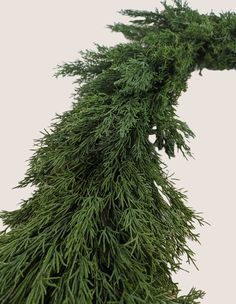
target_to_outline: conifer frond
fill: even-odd
[[[175,0],[172,5],[162,2],[165,9],[152,11],[124,10],[120,12],[132,18],[130,24],[117,23],[109,27],[114,31],[123,33],[129,41],[110,47],[95,44],[96,49],[81,51],[79,60],[58,65],[55,76],[75,76],[75,100],[72,109],[56,116],[49,129],[42,131],[43,137],[35,141],[34,153],[28,161],[28,166],[24,179],[14,188],[19,188],[34,185],[36,189],[30,198],[21,202],[19,210],[1,211],[0,216],[7,228],[0,233],[0,304],[142,304],[198,304],[204,295],[203,291],[192,288],[187,295],[180,295],[177,283],[173,281],[172,274],[181,269],[183,259],[197,267],[193,251],[188,245],[189,240],[199,242],[199,233],[195,232],[196,225],[202,225],[206,223],[200,214],[188,205],[188,199],[184,191],[176,188],[174,181],[167,172],[159,151],[163,150],[169,157],[174,157],[180,150],[185,158],[192,155],[187,141],[196,135],[176,114],[178,99],[182,92],[187,90],[187,82],[194,70],[206,68],[219,70],[236,68],[236,14],[232,12],[223,13],[218,16],[213,13],[203,14],[191,9],[186,2]],[[154,143],[149,140],[149,135],[155,135]]]

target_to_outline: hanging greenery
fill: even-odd
[[[56,117],[49,130],[44,130],[42,138],[35,143],[35,152],[31,158],[24,178],[16,188],[34,185],[36,189],[30,198],[23,201],[19,209],[12,211],[2,211],[0,216],[6,226],[0,237],[0,304],[7,304],[172,304],[196,304],[205,295],[203,291],[192,288],[186,296],[180,295],[178,285],[172,278],[172,274],[180,270],[183,259],[195,264],[194,253],[188,245],[188,240],[199,241],[199,235],[195,230],[196,224],[204,225],[204,218],[187,204],[187,196],[181,189],[177,189],[173,181],[167,174],[159,152],[164,151],[170,159],[180,151],[186,158],[192,156],[187,141],[195,136],[186,123],[177,118],[176,108],[180,94],[187,89],[187,82],[193,71],[205,69],[220,70],[236,68],[236,12],[202,14],[190,8],[186,2],[174,1],[172,6],[163,1],[163,11],[122,10],[122,14],[131,17],[130,24],[117,23],[108,27],[113,31],[123,33],[128,42],[109,47],[96,44],[96,50],[80,51],[81,59],[58,66],[56,76],[74,76],[76,86],[72,109]],[[151,133],[156,138],[154,144],[149,139]]]

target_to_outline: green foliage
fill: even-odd
[[[26,175],[16,188],[33,185],[37,188],[30,198],[22,202],[20,210],[2,211],[0,215],[7,229],[0,234],[0,304],[105,304],[197,304],[205,293],[194,288],[185,296],[179,294],[178,284],[172,280],[172,274],[180,269],[183,259],[195,265],[194,253],[188,245],[188,240],[199,241],[199,235],[195,231],[195,224],[204,225],[204,219],[187,204],[187,197],[182,190],[177,188],[166,172],[158,150],[162,150],[171,158],[180,150],[185,158],[192,155],[187,140],[195,135],[187,125],[177,117],[176,108],[180,94],[187,89],[187,81],[194,70],[206,68],[222,70],[236,68],[236,18],[235,13],[209,14],[200,14],[180,1],[174,1],[173,7],[162,1],[165,10],[155,12],[127,10],[121,12],[135,19],[129,24],[116,24],[109,27],[113,30],[123,33],[129,41],[112,47],[96,45],[96,50],[80,51],[81,59],[58,66],[56,76],[76,76],[75,101],[71,110],[56,116],[50,130],[44,130],[42,138],[36,141],[34,153],[30,159]],[[153,144],[148,140],[152,133],[157,138]]]

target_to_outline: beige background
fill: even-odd
[[[70,96],[73,91],[72,79],[56,79],[52,77],[54,72],[53,68],[59,63],[76,59],[79,50],[93,47],[93,42],[108,45],[112,45],[126,40],[119,34],[110,32],[104,25],[127,19],[116,12],[123,8],[150,9],[155,7],[162,8],[159,1],[116,0],[82,1],[42,0],[38,1],[26,0],[17,1],[7,0],[0,3],[0,82],[1,86],[0,93],[1,110],[0,129],[1,146],[0,153],[0,162],[1,194],[0,209],[12,210],[19,207],[21,199],[29,197],[33,189],[11,190],[23,177],[27,167],[27,160],[32,153],[33,141],[41,136],[39,131],[48,126],[55,115],[69,109],[72,101]],[[212,304],[233,303],[235,298],[235,274],[236,268],[234,259],[236,255],[235,236],[235,198],[236,144],[235,131],[236,127],[235,116],[236,109],[235,90],[235,71],[226,71],[222,72],[203,70],[203,77],[193,72],[188,91],[181,96],[178,112],[181,118],[187,122],[196,135],[195,139],[190,142],[195,159],[186,160],[180,155],[170,161],[164,157],[169,166],[169,173],[175,172],[174,177],[179,179],[177,185],[188,190],[189,204],[198,211],[202,211],[206,220],[212,224],[200,230],[202,246],[195,244],[191,246],[196,252],[197,263],[200,271],[184,265],[191,273],[181,272],[174,276],[185,293],[193,286],[204,289],[207,294],[202,304]],[[202,12],[236,10],[236,0],[216,0],[189,0],[190,5]]]

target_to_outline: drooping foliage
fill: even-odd
[[[49,130],[45,130],[43,137],[35,143],[35,152],[30,159],[25,177],[16,188],[34,185],[36,189],[30,198],[22,202],[18,211],[1,211],[1,217],[7,229],[0,234],[0,303],[5,304],[119,304],[197,304],[205,292],[194,288],[185,296],[180,295],[178,285],[172,278],[172,274],[180,269],[183,259],[195,264],[194,253],[188,245],[188,240],[199,241],[199,236],[194,229],[197,224],[203,225],[204,220],[187,202],[187,196],[181,189],[177,189],[172,179],[166,172],[166,166],[161,160],[160,151],[164,151],[171,159],[179,150],[186,158],[192,156],[187,140],[195,135],[185,122],[181,121],[175,112],[180,94],[187,89],[187,82],[193,71],[205,68],[219,70],[236,68],[236,14],[232,12],[201,14],[180,1],[175,1],[173,6],[163,2],[164,10],[147,11],[125,10],[121,13],[132,18],[129,24],[118,23],[108,27],[114,31],[123,33],[128,42],[109,47],[96,44],[96,50],[80,51],[81,59],[58,66],[56,76],[74,76],[76,86],[72,109],[56,117]],[[152,133],[156,139],[153,144],[148,138]]]

